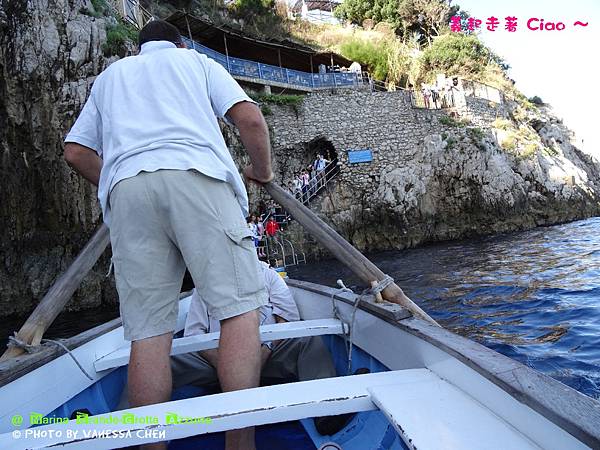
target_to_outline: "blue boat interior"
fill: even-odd
[[[258,450],[282,449],[291,450],[310,450],[317,449],[327,442],[334,442],[344,450],[409,450],[394,428],[379,410],[357,413],[345,428],[332,436],[322,436],[317,432],[312,418],[265,425],[256,427],[256,441]],[[76,411],[86,409],[92,415],[102,414],[115,411],[126,383],[127,367],[120,367],[46,416],[49,417],[72,417]],[[169,442],[169,450],[190,450],[194,449],[213,450],[220,450],[224,448],[224,432],[194,436]],[[331,352],[338,375],[346,375],[348,370],[347,345],[341,337],[329,335],[320,337]],[[352,346],[352,372],[359,368],[368,368],[372,373],[386,371],[390,369],[356,346]],[[205,395],[201,388],[190,386],[183,386],[173,392],[172,399],[176,400]]]

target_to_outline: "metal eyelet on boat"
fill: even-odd
[[[326,442],[319,447],[318,450],[343,450],[341,446],[338,444],[334,442]]]

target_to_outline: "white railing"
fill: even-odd
[[[337,162],[330,162],[323,170],[323,171],[310,179],[306,190],[293,192],[292,193],[296,198],[304,204],[308,204],[312,198],[314,198],[329,182],[335,178],[340,171]]]

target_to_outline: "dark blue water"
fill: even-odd
[[[391,275],[410,297],[443,326],[459,334],[470,338],[542,372],[594,398],[600,398],[600,217],[568,224],[474,240],[436,244],[421,248],[368,255],[371,260],[385,272]],[[287,270],[291,277],[333,286],[339,277],[348,285],[360,285],[360,281],[338,262],[324,261]]]

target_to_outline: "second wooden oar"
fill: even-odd
[[[106,248],[110,241],[108,228],[102,224],[66,271],[54,284],[40,302],[19,331],[16,337],[25,344],[32,345],[40,344],[43,334],[68,302],[83,279],[92,268]],[[0,358],[1,361],[24,353],[23,348],[10,346]]]
[[[326,248],[339,260],[370,286],[375,282],[382,282],[386,275],[367,258],[308,208],[299,202],[291,195],[274,182],[271,182],[263,185],[272,198],[277,202],[315,238],[318,242]],[[390,283],[382,292],[383,298],[390,302],[399,304],[417,316],[424,319],[433,324],[438,325],[435,321],[405,295],[401,288],[394,283]]]

